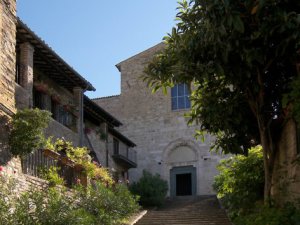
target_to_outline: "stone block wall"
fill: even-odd
[[[16,0],[1,0],[0,3],[0,65],[0,104],[4,106],[8,111],[15,112],[15,97],[14,99],[15,87],[14,83],[15,77],[15,71],[16,55],[15,51],[16,41]],[[0,112],[2,115],[7,113],[0,109]]]
[[[202,195],[213,194],[212,184],[214,177],[217,173],[216,166],[222,156],[209,151],[212,138],[208,134],[204,143],[195,139],[194,136],[197,125],[187,126],[188,119],[183,115],[189,110],[179,110],[173,111],[171,108],[171,94],[169,89],[167,95],[164,95],[161,90],[152,95],[152,90],[148,88],[146,83],[141,78],[145,67],[150,61],[154,55],[163,49],[164,44],[159,44],[118,64],[117,66],[121,73],[121,95],[116,97],[107,97],[93,100],[110,113],[119,119],[124,124],[118,130],[137,145],[136,149],[137,153],[137,169],[129,169],[131,181],[137,181],[141,176],[144,169],[154,173],[160,174],[162,178],[168,181],[171,189],[170,178],[170,170],[175,167],[192,166],[196,168],[197,178],[197,195]],[[172,155],[181,145],[193,152],[193,157],[187,161],[181,156],[185,154],[184,150],[177,156]],[[173,161],[175,156],[177,160]]]

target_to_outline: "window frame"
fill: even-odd
[[[171,110],[174,111],[182,110],[186,110],[191,108],[191,103],[189,98],[190,96],[190,88],[188,84],[184,83],[180,83],[175,85],[171,89]]]

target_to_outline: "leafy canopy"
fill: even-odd
[[[152,60],[145,70],[146,74],[145,79],[154,89],[170,87],[177,83],[193,83],[191,120],[201,123],[199,133],[206,131],[216,135],[215,147],[220,148],[225,152],[244,153],[249,147],[260,143],[259,128],[270,127],[282,122],[282,98],[291,91],[292,83],[297,76],[296,63],[299,58],[300,38],[300,2],[296,0],[202,0],[183,0],[178,8],[177,25],[168,36],[164,38],[166,48]],[[297,94],[289,95],[293,98]]]

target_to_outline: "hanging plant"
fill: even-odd
[[[47,93],[49,88],[48,89],[48,85],[42,82],[35,82],[34,85],[35,89],[39,92],[45,93],[45,94]]]
[[[92,131],[92,129],[88,127],[84,128],[85,135],[86,134],[90,134]]]
[[[59,95],[57,94],[52,94],[51,97],[52,101],[58,104],[60,104],[61,103],[61,99]]]

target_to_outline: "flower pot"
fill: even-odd
[[[79,164],[75,164],[74,166],[74,170],[77,172],[82,172],[84,169],[83,165]]]
[[[39,92],[46,93],[47,93],[48,89],[48,86],[47,85],[42,83],[37,83],[39,84],[34,84],[35,89]]]
[[[43,154],[47,157],[57,160],[59,159],[60,155],[60,154],[56,152],[49,149],[43,149]]]
[[[51,97],[52,101],[58,104],[62,101],[61,100],[59,96],[57,95],[51,95]]]
[[[64,165],[66,165],[72,167],[74,166],[74,161],[73,161],[69,158],[65,156],[61,156],[60,159],[61,163]]]

